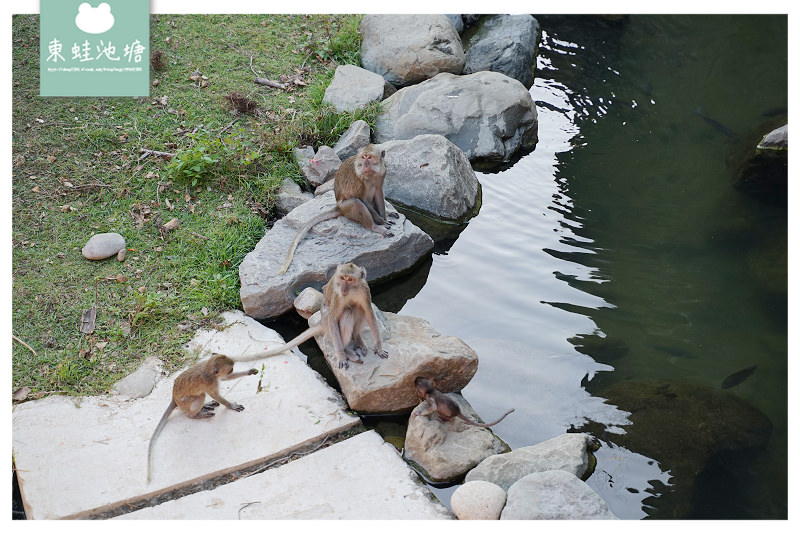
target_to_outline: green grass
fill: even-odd
[[[100,394],[151,355],[160,357],[171,370],[187,362],[182,347],[197,328],[215,325],[219,311],[240,307],[238,265],[263,235],[271,220],[276,191],[285,178],[301,180],[291,154],[296,144],[329,145],[358,117],[373,124],[379,105],[354,113],[337,114],[321,100],[337,63],[359,63],[358,16],[160,15],[151,18],[151,51],[160,50],[164,67],[150,73],[157,82],[148,98],[38,98],[39,26],[37,16],[13,16],[13,97],[12,275],[13,333],[37,353],[13,341],[13,389],[31,387],[30,399],[54,392],[70,394]],[[85,260],[79,251],[93,233],[118,231],[126,238],[127,260]],[[234,115],[226,95],[236,92],[258,104],[254,113]],[[90,336],[79,333],[81,313],[97,305],[96,329]],[[278,81],[294,78],[301,82],[285,92],[254,84],[256,76]],[[172,160],[150,157],[140,160],[142,148],[176,154]],[[179,229],[164,233],[159,227],[174,217],[180,221]]]

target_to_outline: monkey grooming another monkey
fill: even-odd
[[[391,238],[392,234],[387,228],[394,223],[387,219],[383,187],[386,170],[384,159],[385,151],[378,151],[372,144],[368,144],[342,163],[335,176],[334,188],[336,207],[313,218],[300,229],[292,243],[280,271],[282,275],[288,270],[297,246],[314,225],[326,220],[342,215],[360,224],[367,229]],[[397,217],[396,212],[391,215]]]
[[[427,408],[420,412],[415,412],[415,416],[425,416],[436,411],[440,420],[447,422],[452,420],[456,417],[471,425],[484,428],[492,426],[500,422],[509,414],[515,410],[513,408],[507,412],[497,420],[493,422],[485,424],[477,423],[465,417],[461,412],[459,405],[450,397],[436,389],[430,380],[418,376],[415,380],[415,386],[419,395],[421,400],[427,402]]]
[[[338,265],[334,273],[323,288],[324,299],[321,311],[321,320],[319,324],[308,329],[287,343],[260,354],[253,354],[236,360],[245,361],[266,358],[283,353],[319,334],[323,334],[333,345],[335,359],[338,363],[339,368],[348,368],[350,362],[362,364],[361,357],[365,356],[368,350],[361,337],[361,332],[366,322],[375,338],[374,353],[383,358],[388,358],[388,353],[383,350],[376,318],[372,310],[370,289],[366,279],[366,270],[352,263]]]
[[[150,483],[152,455],[155,442],[173,410],[177,408],[184,412],[190,419],[205,419],[214,416],[213,408],[221,404],[228,408],[239,412],[244,410],[244,406],[227,401],[219,392],[219,381],[232,379],[259,373],[256,369],[233,373],[234,360],[224,355],[214,354],[210,359],[196,363],[180,374],[173,383],[172,399],[157,426],[150,440],[148,454],[147,481]],[[206,393],[214,400],[204,405]]]

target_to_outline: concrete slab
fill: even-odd
[[[452,519],[453,515],[437,500],[433,499],[429,490],[415,481],[416,476],[391,445],[386,443],[375,431],[369,431],[315,452],[277,468],[206,491],[196,493],[152,507],[116,517],[116,519],[381,519]]]
[[[263,369],[262,390],[258,392],[259,374],[220,384],[223,396],[246,407],[242,413],[218,407],[216,416],[208,420],[191,420],[175,412],[156,443],[153,460],[153,479],[149,485],[146,480],[147,447],[153,431],[170,400],[172,384],[178,373],[159,381],[150,395],[138,400],[124,396],[74,397],[54,396],[16,406],[12,416],[12,446],[23,501],[28,519],[82,518],[129,503],[152,497],[167,491],[287,454],[296,449],[359,424],[359,418],[346,414],[342,398],[296,355],[288,354],[264,360],[237,364],[237,370],[250,368]],[[237,355],[228,350],[236,336],[241,345],[236,349],[261,351],[277,334],[254,321],[239,320],[241,313],[226,317],[237,323],[202,340],[195,348]]]

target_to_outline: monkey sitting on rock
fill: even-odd
[[[259,373],[256,369],[233,373],[234,361],[225,355],[214,354],[210,359],[196,363],[191,366],[177,377],[173,385],[172,399],[157,426],[150,440],[148,452],[147,481],[151,480],[151,470],[152,454],[155,442],[173,410],[177,408],[184,412],[190,419],[206,419],[214,416],[213,408],[221,404],[228,408],[238,412],[244,410],[244,406],[227,401],[219,392],[219,381],[233,379]],[[204,404],[207,393],[214,401]]]
[[[478,427],[485,428],[490,427],[500,422],[509,414],[515,410],[513,407],[496,421],[486,424],[477,423],[465,417],[461,412],[459,405],[450,397],[436,389],[430,380],[422,377],[415,378],[415,386],[421,400],[427,403],[427,407],[422,411],[419,412],[415,411],[411,416],[426,416],[434,412],[436,412],[440,420],[444,422],[450,421],[457,417],[466,423]]]
[[[394,224],[387,219],[383,187],[386,170],[384,159],[385,152],[377,150],[372,144],[368,144],[342,163],[335,176],[334,187],[336,207],[320,214],[313,218],[300,229],[290,246],[287,256],[280,270],[280,274],[284,274],[288,269],[298,244],[313,226],[319,223],[342,215],[360,224],[367,229],[387,237],[393,236],[388,227]],[[396,218],[398,213],[389,213]]]
[[[339,264],[334,273],[323,288],[324,299],[322,306],[320,323],[308,329],[287,343],[260,354],[252,354],[236,360],[246,361],[271,357],[288,351],[318,334],[322,334],[333,344],[335,360],[340,368],[348,369],[349,362],[363,364],[362,358],[367,354],[368,350],[361,337],[361,332],[365,325],[369,326],[375,340],[374,353],[382,358],[388,358],[388,353],[384,351],[376,318],[372,308],[371,293],[366,278],[366,270],[353,263]]]

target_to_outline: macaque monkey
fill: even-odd
[[[321,320],[319,324],[308,329],[284,345],[259,354],[253,354],[237,360],[244,361],[266,358],[283,353],[319,334],[323,334],[333,344],[335,359],[338,363],[339,368],[348,368],[350,362],[362,364],[361,357],[365,356],[368,350],[361,337],[361,332],[366,322],[375,338],[374,353],[383,358],[388,358],[388,353],[382,349],[382,342],[376,319],[371,306],[371,293],[367,282],[365,269],[352,263],[338,265],[335,272],[323,288],[324,299],[321,311]]]
[[[244,410],[244,406],[227,401],[219,392],[219,381],[233,379],[259,373],[256,369],[232,373],[234,361],[225,355],[214,354],[210,359],[196,363],[180,374],[173,383],[172,399],[157,426],[152,436],[149,444],[147,477],[148,483],[151,478],[151,470],[152,454],[155,442],[173,410],[177,407],[191,419],[206,419],[214,416],[213,408],[220,404],[237,412]],[[204,404],[206,393],[215,401]]]
[[[385,151],[378,151],[372,144],[368,144],[342,163],[335,176],[334,188],[336,207],[318,215],[305,224],[298,232],[290,247],[280,271],[282,275],[288,270],[297,246],[313,226],[323,221],[343,215],[370,230],[389,238],[393,235],[387,228],[394,224],[387,219],[383,189],[386,167],[384,161]],[[396,212],[391,215],[397,217]]]
[[[418,376],[415,380],[415,386],[419,395],[421,400],[427,402],[427,408],[420,412],[415,412],[415,416],[426,416],[436,411],[440,420],[447,422],[457,417],[471,425],[484,428],[492,426],[500,422],[509,414],[515,410],[513,408],[507,412],[497,420],[491,423],[483,424],[475,422],[465,417],[461,412],[459,405],[450,397],[436,389],[433,385],[430,380]]]

